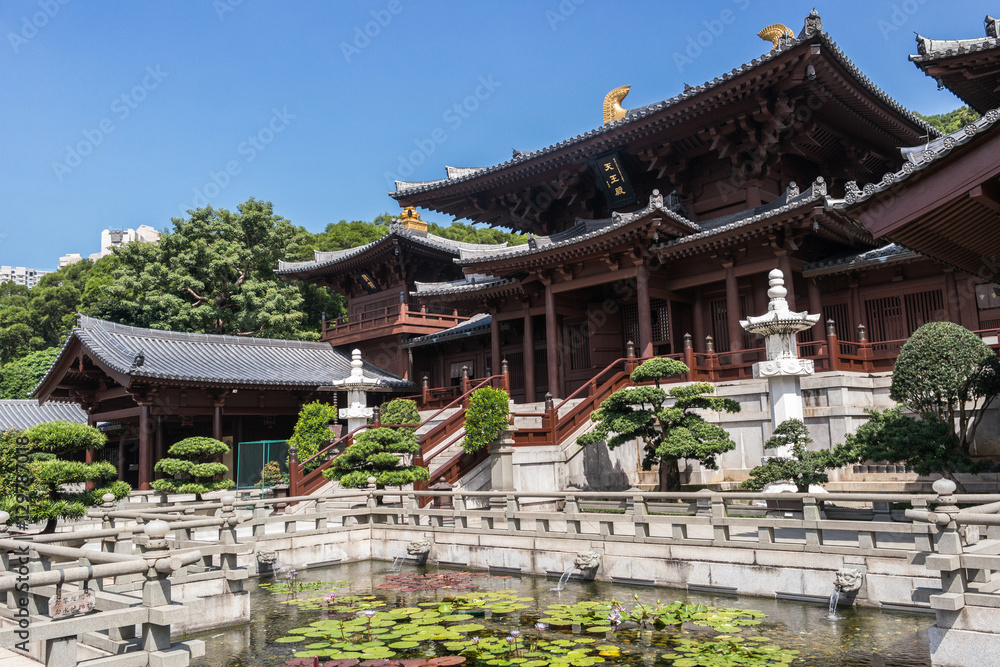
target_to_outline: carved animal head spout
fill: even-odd
[[[772,50],[777,49],[780,45],[782,37],[794,38],[794,34],[792,30],[783,24],[773,24],[761,30],[757,35],[763,40],[772,42]]]
[[[574,566],[582,571],[596,569],[601,565],[601,554],[595,551],[587,551],[578,553],[574,561]]]
[[[628,94],[630,89],[630,85],[625,85],[614,89],[607,94],[603,103],[603,120],[604,124],[619,120],[625,117],[628,111],[621,106],[621,102]]]
[[[427,539],[422,539],[408,543],[407,550],[408,555],[413,556],[426,556],[430,551],[433,543]]]
[[[850,593],[860,590],[864,577],[864,572],[860,570],[846,567],[837,571],[835,578],[835,585],[841,592]]]

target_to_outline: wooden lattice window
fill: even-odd
[[[583,370],[591,368],[589,324],[584,322],[567,326],[567,339],[565,342],[568,348],[571,370]]]
[[[854,340],[854,333],[852,329],[849,312],[849,307],[847,303],[840,303],[827,305],[822,308],[824,329],[828,320],[833,320],[835,333],[839,340],[846,340],[850,341]]]
[[[669,344],[670,340],[669,321],[669,301],[662,299],[650,299],[650,313],[653,344]],[[624,304],[622,310],[623,324],[625,339],[633,342],[638,346],[640,340],[638,318],[638,307],[637,303]]]
[[[725,298],[709,300],[709,311],[711,320],[712,332],[716,351],[726,351],[730,350],[727,307],[727,302]],[[749,316],[750,304],[749,295],[740,293],[740,318],[745,319]],[[742,345],[744,350],[755,347],[753,337],[749,332],[744,331],[742,335]],[[756,343],[762,347],[762,341],[758,339]]]
[[[524,356],[523,352],[515,352],[504,355],[508,363],[508,367],[510,386],[511,390],[523,390],[525,386],[524,360]]]
[[[942,290],[932,290],[924,292],[881,297],[864,301],[869,341],[876,342],[907,339],[917,328],[928,322],[946,320]]]

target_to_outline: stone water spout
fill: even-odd
[[[828,618],[831,620],[836,620],[836,612],[841,593],[855,593],[861,589],[865,575],[864,571],[855,568],[845,567],[836,572],[835,577],[834,588],[830,597]]]

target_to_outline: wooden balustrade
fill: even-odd
[[[454,310],[442,313],[429,311],[425,306],[411,306],[407,304],[394,305],[348,315],[322,322],[322,339],[338,345],[338,341],[363,334],[367,337],[376,337],[380,335],[387,335],[387,330],[399,327],[410,327],[414,332],[431,333],[449,328],[467,320],[469,317]]]

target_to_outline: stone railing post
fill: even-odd
[[[507,530],[510,534],[521,530],[521,521],[517,514],[519,511],[519,502],[516,496],[512,494],[507,494],[505,498],[505,517]]]
[[[803,499],[803,524],[805,532],[805,551],[818,552],[821,545],[820,532],[818,522],[822,519],[816,497],[808,496]]]
[[[566,515],[566,522],[567,526],[566,531],[568,535],[577,535],[581,533],[581,523],[578,517],[580,513],[580,507],[576,496],[572,495],[565,496],[564,512]]]
[[[468,528],[468,518],[466,514],[466,504],[464,495],[456,491],[453,497],[455,528],[460,529]]]
[[[713,541],[716,543],[728,543],[730,539],[730,533],[729,526],[722,523],[726,517],[726,511],[724,498],[720,495],[712,495],[710,501],[710,513],[713,529]]]
[[[950,627],[951,623],[942,623],[941,611],[950,621],[965,606],[966,580],[966,572],[961,566],[962,542],[955,517],[959,511],[953,494],[956,487],[955,483],[946,479],[941,479],[934,482],[933,487],[938,494],[936,507],[930,517],[942,530],[936,544],[936,553],[926,558],[925,565],[928,569],[940,571],[941,581],[941,595],[930,595],[930,605],[938,614],[938,627]]]
[[[635,528],[635,537],[638,539],[644,539],[650,537],[650,528],[647,517],[648,515],[648,508],[643,494],[634,494],[631,499],[631,512],[632,518]]]
[[[376,495],[377,485],[376,477],[372,476],[367,479],[367,495],[366,508],[368,511],[367,522],[370,524],[383,522],[381,517],[375,514],[378,504],[378,500]]]
[[[109,530],[115,527],[113,518],[111,514],[115,507],[115,495],[108,493],[102,496],[102,503],[100,507],[102,511],[102,529]],[[116,538],[113,536],[107,536],[101,539],[101,550],[107,552],[113,552],[115,549],[115,542]]]

